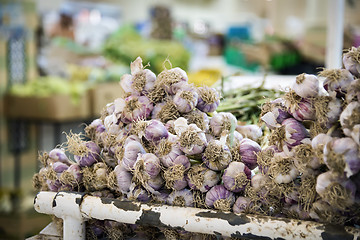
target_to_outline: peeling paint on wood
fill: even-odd
[[[195,215],[199,217],[212,218],[226,220],[230,225],[235,226],[243,225],[249,223],[250,223],[250,219],[247,217],[243,215],[236,215],[232,213],[216,212],[207,211],[205,212],[199,212],[199,213]]]
[[[236,238],[246,239],[257,240],[272,240],[272,238],[263,236],[258,236],[250,233],[246,233],[242,234],[238,231],[236,231],[236,233],[231,234],[231,237]]]
[[[142,210],[142,214],[138,220],[137,219],[136,224],[152,226],[164,227],[168,227],[168,226],[162,223],[160,219],[160,214],[159,212],[155,212],[150,209],[151,210]]]
[[[75,199],[76,204],[80,206],[82,199],[82,197],[79,197]]]
[[[240,214],[236,214],[229,212],[225,212],[192,208],[184,208],[161,205],[143,204],[143,203],[107,198],[99,198],[84,194],[58,193],[43,192],[38,194],[35,199],[35,208],[38,212],[59,215],[62,219],[71,216],[74,221],[80,223],[77,228],[82,229],[82,225],[87,218],[108,219],[126,223],[170,228],[180,230],[204,233],[212,233],[219,237],[228,236],[244,239],[258,239],[262,240],[275,239],[296,239],[300,240],[307,239],[328,239],[332,240],[337,239],[345,240],[352,239],[359,239],[360,234],[360,230],[353,227],[336,226],[314,222],[272,217]],[[73,226],[70,222],[68,226]]]
[[[122,201],[114,199],[108,198],[101,198],[101,202],[104,204],[112,204],[116,207],[125,211],[140,211],[141,209],[141,208],[140,204],[137,204],[133,202],[129,201]]]

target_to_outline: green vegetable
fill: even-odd
[[[31,97],[29,96],[38,97],[48,97],[56,95],[69,95],[73,103],[78,103],[83,95],[84,95],[88,88],[87,84],[80,82],[70,82],[65,79],[53,76],[46,77],[42,77],[24,84],[15,84],[11,86],[9,93],[12,95],[23,97]]]
[[[138,34],[135,29],[130,26],[127,26],[120,29],[108,38],[104,46],[103,51],[104,56],[115,62],[127,64],[140,56],[145,64],[149,63],[148,69],[152,70],[156,74],[158,74],[164,70],[164,63],[166,59],[169,59],[173,66],[179,67],[185,70],[187,69],[190,58],[190,54],[181,43],[169,40],[145,39]],[[170,65],[165,67],[170,68]]]
[[[268,89],[264,88],[265,79],[259,87],[255,87],[250,84],[240,88],[234,89],[223,93],[222,98],[216,112],[230,112],[236,117],[238,121],[244,122],[248,124],[256,124],[260,115],[261,111],[261,105],[268,101],[280,97],[280,91],[272,89]],[[222,82],[225,80],[227,79],[223,79]]]

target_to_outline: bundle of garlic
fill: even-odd
[[[297,76],[291,88],[286,91],[282,97],[263,105],[261,119],[270,130],[267,146],[262,149],[258,156],[259,172],[251,180],[251,186],[246,189],[245,198],[241,199],[241,207],[236,211],[241,212],[247,210],[253,213],[258,213],[276,216],[282,216],[338,224],[359,224],[360,216],[359,206],[360,186],[360,150],[359,145],[360,113],[359,82],[357,78],[360,72],[359,57],[360,49],[353,48],[343,56],[344,69],[325,69],[317,75],[302,74]]]
[[[79,191],[102,197],[111,197],[144,202],[153,202],[177,206],[190,207],[213,208],[225,211],[232,211],[233,205],[238,196],[243,196],[246,186],[250,184],[251,171],[257,167],[257,154],[261,149],[258,140],[262,135],[262,129],[256,125],[238,126],[237,120],[232,113],[216,112],[221,97],[213,87],[196,87],[188,83],[187,73],[179,68],[166,69],[157,76],[143,65],[140,56],[131,65],[131,74],[122,75],[120,83],[125,92],[125,96],[121,97],[106,105],[100,118],[93,121],[85,130],[85,134],[67,134],[68,141],[62,145],[63,149],[55,149],[42,155],[43,167],[33,179],[38,190],[59,191],[64,190]],[[89,221],[97,224],[91,228],[96,236],[104,233],[106,224],[102,221]],[[74,161],[69,161],[66,151],[74,156]]]

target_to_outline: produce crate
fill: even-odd
[[[49,214],[53,214],[57,217],[63,219],[63,239],[85,239],[85,221],[90,219],[111,220],[129,224],[133,224],[171,228],[188,231],[215,235],[220,238],[223,237],[234,237],[244,239],[359,239],[360,235],[360,229],[352,227],[324,224],[316,222],[282,218],[241,214],[236,214],[229,212],[224,212],[207,209],[175,207],[166,205],[134,202],[108,198],[103,198],[86,195],[85,193],[69,192],[39,192],[35,198],[34,203],[35,210],[41,213]]]
[[[77,103],[73,102],[70,96],[61,95],[48,97],[23,97],[8,95],[5,98],[5,115],[9,118],[17,118],[35,120],[47,120],[60,122],[61,121],[68,121],[80,119],[86,119],[90,117],[90,103],[88,94],[84,94]]]
[[[116,98],[123,96],[124,92],[122,88],[119,83],[120,82],[112,82],[108,83],[103,83],[96,85],[96,86],[89,90],[91,109],[91,115],[95,117],[99,117],[103,108],[109,103],[113,102]]]

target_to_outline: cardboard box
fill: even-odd
[[[107,104],[112,102],[117,98],[123,97],[124,95],[124,91],[120,85],[119,82],[112,82],[108,83],[102,83],[97,85],[89,91],[91,106],[91,113],[93,117],[99,117],[101,113],[101,112]]]
[[[5,116],[9,118],[16,118],[33,120],[54,121],[58,122],[78,120],[88,119],[90,116],[90,106],[89,95],[85,94],[78,103],[73,103],[69,96],[62,95],[47,97],[22,97],[7,95],[5,98]]]

